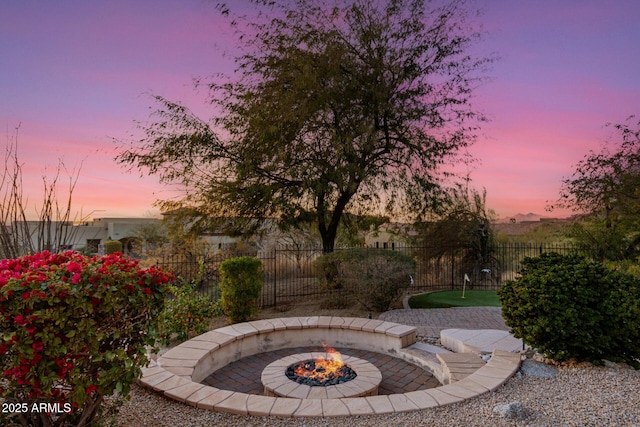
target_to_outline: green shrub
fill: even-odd
[[[615,351],[621,361],[625,361],[640,369],[640,281],[636,276],[612,271],[611,276],[614,286],[603,307],[610,320],[610,331],[614,331],[614,344],[613,351]],[[607,358],[611,360],[615,360],[615,354]]]
[[[154,344],[157,318],[162,310],[169,276],[155,268],[140,269],[137,262],[117,254],[90,258],[71,251],[58,254],[42,252],[16,259],[0,260],[0,371],[4,375],[0,385],[0,395],[6,402],[26,405],[27,413],[0,413],[0,425],[47,425],[70,426],[97,425],[127,397],[132,383],[140,376],[142,367],[148,363],[146,346]],[[32,412],[33,404],[59,404],[60,413]],[[106,405],[103,398],[115,395],[115,400]]]
[[[416,261],[411,257],[396,251],[358,248],[358,249],[341,250],[328,254],[323,255],[314,261],[314,270],[321,282],[329,289],[343,289],[357,300],[365,309],[380,312],[388,310],[410,284],[410,276],[415,274]]]
[[[344,284],[340,276],[340,265],[346,262],[352,261],[359,252],[356,248],[349,250],[338,250],[328,254],[324,254],[315,259],[312,264],[312,270],[324,288],[332,290],[343,288]]]
[[[200,294],[195,288],[194,284],[179,286],[169,286],[168,290],[170,297],[166,300],[164,311],[160,317],[159,330],[160,341],[165,345],[169,345],[174,338],[181,342],[186,340],[194,336],[202,334],[208,330],[208,323],[211,318],[222,314],[219,304],[207,296]]]
[[[608,269],[603,265],[576,255],[564,256],[554,253],[548,253],[536,258],[525,258],[518,280],[508,281],[498,292],[506,324],[511,327],[515,337],[522,338],[525,343],[545,353],[548,357],[559,361],[573,359],[597,362],[603,359],[632,362],[640,356],[640,282],[632,276]]]
[[[220,304],[223,312],[232,324],[245,321],[251,316],[257,313],[257,301],[261,294],[263,283],[263,277],[262,264],[260,260],[245,256],[225,260],[220,267],[220,285],[221,295]]]
[[[123,252],[123,247],[122,242],[115,240],[111,240],[109,241],[105,241],[104,245],[105,247],[105,252],[106,254],[110,254],[118,252]]]

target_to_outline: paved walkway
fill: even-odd
[[[383,313],[379,316],[380,320],[388,321],[416,327],[418,336],[429,337],[440,337],[440,331],[444,329],[469,329],[473,330],[482,329],[492,329],[508,331],[510,328],[506,326],[504,320],[501,315],[501,307],[457,307],[455,308],[431,309],[408,309],[394,310]]]

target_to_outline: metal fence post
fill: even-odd
[[[451,250],[451,289],[453,290],[455,287],[454,283],[455,267],[455,252],[453,248]]]
[[[273,253],[273,306],[275,309],[277,302],[277,251],[277,247],[274,246]]]

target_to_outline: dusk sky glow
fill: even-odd
[[[215,9],[216,0],[101,1],[63,0],[51,2],[7,0],[0,2],[0,120],[2,145],[13,136],[18,125],[19,156],[23,163],[24,185],[30,201],[41,199],[41,175],[54,171],[60,157],[69,169],[82,167],[74,195],[75,208],[94,217],[143,216],[158,212],[151,207],[155,200],[169,197],[172,189],[159,185],[156,178],[127,172],[112,159],[118,152],[113,139],[125,139],[137,131],[133,121],[147,121],[152,107],[151,93],[183,103],[206,118],[206,93],[193,91],[192,79],[233,70],[230,58],[222,59],[222,51],[232,40],[225,21]],[[640,3],[636,0],[540,0],[536,1],[476,0],[485,13],[479,18],[488,34],[477,47],[484,53],[496,52],[500,57],[488,74],[490,81],[478,89],[474,104],[492,120],[483,126],[481,136],[468,152],[481,161],[471,173],[473,187],[487,189],[488,206],[502,217],[531,212],[552,216],[567,216],[567,211],[544,212],[546,201],[556,200],[562,178],[571,174],[575,165],[590,150],[598,150],[613,133],[604,123],[620,123],[632,114],[640,114]]]

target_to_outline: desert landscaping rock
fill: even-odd
[[[525,359],[521,366],[521,370],[523,374],[530,376],[542,378],[552,378],[556,376],[558,372],[556,368],[547,364],[530,359]]]
[[[521,420],[526,418],[526,411],[523,405],[519,402],[512,402],[507,404],[499,405],[493,408],[493,412],[498,414],[502,417],[506,419],[515,420]]]

